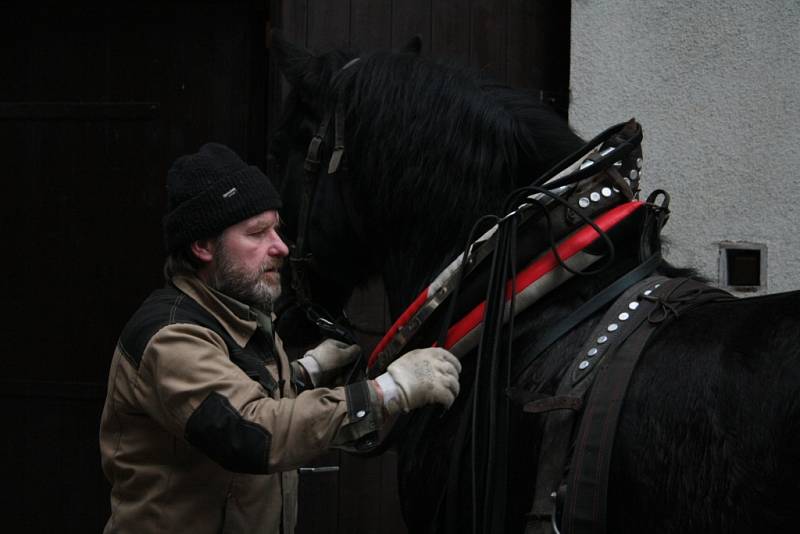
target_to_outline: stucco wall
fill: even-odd
[[[800,0],[572,0],[570,122],[579,134],[589,138],[612,124],[634,117],[643,125],[645,162],[642,180],[644,195],[656,188],[666,189],[672,196],[672,215],[664,233],[671,242],[666,257],[675,264],[693,266],[716,282],[718,278],[718,250],[720,241],[746,241],[767,244],[767,292],[800,288],[800,107]]]

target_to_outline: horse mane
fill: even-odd
[[[419,283],[420,267],[432,275],[463,245],[470,227],[480,216],[498,212],[504,198],[513,189],[530,182],[583,143],[561,118],[526,91],[509,88],[482,77],[472,69],[441,63],[409,53],[376,52],[334,75],[327,106],[341,105],[346,118],[345,147],[349,175],[357,204],[365,209],[364,218],[373,246],[383,248],[374,252],[379,258],[387,255],[386,239],[392,239],[391,249],[403,251],[403,255],[389,259],[396,274],[409,273],[403,287]],[[414,260],[415,269],[408,269],[408,260]]]
[[[377,260],[368,262],[391,279],[393,304],[404,303],[413,296],[460,251],[474,222],[483,215],[499,212],[501,204],[511,190],[526,185],[583,144],[566,122],[529,91],[510,88],[482,76],[474,69],[419,56],[411,47],[401,52],[382,51],[361,55],[356,50],[335,50],[315,56],[282,40],[283,56],[282,69],[293,86],[271,146],[274,160],[279,166],[286,164],[285,158],[292,143],[303,151],[324,115],[339,108],[345,118],[345,166],[338,179],[346,185],[360,224],[365,257]],[[665,265],[661,268],[676,274],[695,274]],[[333,147],[333,124],[328,129],[327,148]],[[278,183],[283,193],[288,184]]]

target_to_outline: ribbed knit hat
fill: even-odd
[[[232,150],[220,143],[209,143],[202,146],[197,153],[179,157],[173,164],[167,175],[167,213],[163,220],[164,238],[168,252],[173,252],[196,240],[216,236],[227,227],[268,210],[278,210],[281,206],[280,197],[266,175],[254,166],[249,166]]]

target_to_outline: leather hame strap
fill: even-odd
[[[665,282],[643,301],[653,304],[650,311],[641,315],[639,327],[628,337],[608,364],[601,367],[595,380],[575,442],[575,451],[568,479],[562,533],[567,534],[604,534],[607,528],[607,504],[609,473],[615,433],[625,393],[634,369],[650,336],[667,321],[677,317],[687,310],[708,302],[735,299],[724,291],[687,278],[678,278]]]
[[[611,302],[630,287],[653,273],[661,263],[662,258],[660,253],[656,253],[632,270],[625,274],[592,298],[570,315],[547,331],[543,337],[521,351],[521,357],[514,364],[512,372],[514,376],[520,376],[536,359],[542,353],[554,343],[579,324]]]
[[[538,467],[535,495],[525,534],[548,534],[556,531],[557,517],[557,500],[563,503],[561,530],[563,534],[604,534],[607,528],[607,504],[610,464],[616,430],[624,396],[638,360],[651,335],[668,321],[703,303],[734,299],[728,293],[693,280],[684,278],[674,279],[651,277],[634,286],[623,294],[604,316],[595,332],[565,374],[554,398],[567,397],[582,399],[583,411],[575,440],[571,447],[572,433],[578,414],[572,409],[564,409],[554,400],[555,410],[547,415]],[[592,357],[586,355],[600,337],[605,337],[603,352],[591,351]],[[574,452],[565,485],[561,480],[571,448]],[[604,330],[617,333],[615,339],[605,335]],[[592,385],[587,399],[583,397]]]
[[[549,412],[546,417],[537,469],[535,493],[525,534],[549,534],[555,531],[552,526],[556,521],[556,501],[554,497],[561,485],[565,466],[569,460],[574,427],[579,416],[579,411],[566,409]],[[581,406],[586,406],[585,395],[599,366],[595,365],[587,369],[587,376],[576,383],[572,377],[572,370],[579,367],[586,350],[585,345],[578,353],[576,358],[564,375],[556,391],[556,398],[565,397],[581,400]],[[649,277],[628,285],[619,297],[604,314],[597,327],[599,333],[611,320],[617,317],[623,307],[629,302],[635,299],[650,287],[667,279],[662,277]],[[535,401],[528,409],[533,410],[542,407],[542,401]],[[613,347],[608,346],[605,358],[612,358]],[[597,339],[598,333],[594,331],[590,339]]]

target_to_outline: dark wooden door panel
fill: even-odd
[[[349,40],[350,45],[360,50],[385,49],[391,48],[392,40],[392,0],[351,0],[351,10]]]
[[[432,4],[431,0],[406,0],[402,2],[392,2],[391,26],[392,48],[401,48],[413,35],[420,35],[423,41],[422,54],[429,57],[431,49],[431,12]]]
[[[162,284],[163,251],[161,225],[164,208],[164,178],[171,161],[213,139],[230,145],[251,163],[265,164],[266,3],[243,0],[236,2],[121,3],[97,7],[89,3],[36,2],[0,5],[0,150],[5,203],[0,211],[6,252],[0,285],[5,311],[0,331],[4,342],[4,368],[0,393],[10,419],[4,442],[4,471],[18,488],[5,500],[7,523],[24,532],[100,532],[108,516],[108,486],[100,470],[98,427],[110,359],[121,327],[148,292]]]
[[[432,2],[431,11],[432,22],[431,39],[431,53],[433,57],[446,58],[464,64],[468,64],[470,60],[471,47],[470,36],[470,0],[440,0]]]
[[[470,9],[470,41],[471,49],[470,58],[471,64],[495,79],[506,82],[506,61],[508,45],[507,38],[507,29],[508,23],[507,14],[507,3],[494,0],[473,0]]]

